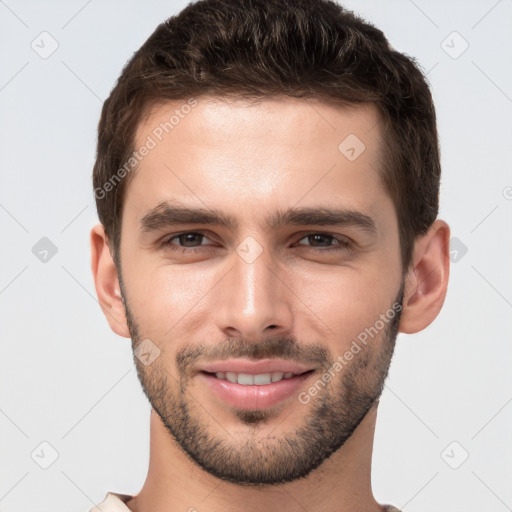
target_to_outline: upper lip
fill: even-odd
[[[227,372],[250,374],[256,375],[276,372],[291,373],[298,375],[309,371],[313,369],[289,360],[275,359],[266,359],[257,361],[253,361],[246,359],[230,359],[228,360],[216,361],[211,363],[205,364],[201,366],[200,370],[208,373]]]

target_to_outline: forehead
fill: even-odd
[[[212,145],[233,144],[244,139],[249,143],[272,139],[281,144],[287,142],[289,146],[299,149],[303,142],[317,142],[324,141],[326,132],[330,131],[333,140],[352,133],[371,145],[374,141],[369,139],[380,139],[380,115],[375,105],[369,103],[357,104],[334,105],[315,98],[301,99],[279,96],[249,100],[235,97],[222,97],[203,96],[196,98],[159,102],[152,106],[137,130],[136,135],[136,146],[141,146],[149,135],[159,145],[186,137],[189,144]]]
[[[244,206],[254,213],[276,204],[283,208],[298,204],[305,207],[314,206],[320,202],[367,210],[369,214],[376,209],[378,196],[386,196],[380,174],[382,170],[382,128],[378,111],[374,105],[364,104],[344,107],[331,105],[319,100],[276,97],[255,102],[239,99],[201,97],[163,102],[155,105],[138,128],[135,140],[135,150],[142,154],[127,189],[125,201],[136,205],[139,213],[171,198],[189,205],[237,210]]]

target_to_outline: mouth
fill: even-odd
[[[245,386],[264,386],[284,380],[291,379],[298,376],[311,373],[315,370],[310,370],[298,373],[279,371],[266,373],[252,374],[248,373],[226,372],[202,372],[212,377],[232,383],[239,384]]]
[[[291,361],[270,359],[255,361],[240,359],[225,360],[205,365],[199,370],[197,375],[213,395],[223,403],[239,409],[263,409],[274,406],[297,395],[305,386],[316,369],[298,364]]]

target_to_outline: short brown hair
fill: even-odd
[[[126,173],[117,173],[133,153],[137,128],[154,105],[164,100],[180,100],[207,95],[220,97],[261,98],[286,95],[297,98],[314,98],[341,104],[373,103],[377,106],[383,121],[386,152],[383,163],[382,178],[395,206],[398,219],[403,270],[410,264],[415,237],[425,233],[438,215],[440,164],[435,110],[427,81],[414,59],[392,49],[382,31],[331,0],[201,0],[191,4],[161,24],[127,63],[110,95],[104,103],[98,129],[97,153],[93,173],[93,182],[99,219],[103,225],[115,258],[118,263],[123,199],[128,179],[123,179]],[[111,183],[107,194],[104,186]]]

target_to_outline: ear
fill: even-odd
[[[403,305],[399,331],[408,334],[419,332],[432,323],[439,313],[444,302],[447,290],[450,263],[449,254],[450,229],[446,222],[436,219],[426,234],[416,239],[413,254],[413,258],[406,277],[405,282]]]
[[[111,255],[110,248],[102,225],[100,223],[91,229],[91,265],[97,294],[101,308],[107,319],[112,330],[117,334],[127,338],[131,338],[127,323],[125,310],[121,295],[117,270]]]

